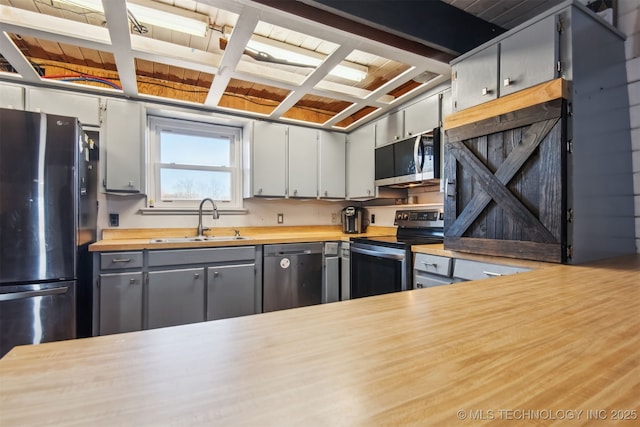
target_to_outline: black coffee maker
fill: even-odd
[[[364,232],[366,227],[365,222],[365,211],[363,208],[352,206],[347,206],[342,211],[342,229],[343,233],[352,234],[356,234]]]

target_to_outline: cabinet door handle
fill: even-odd
[[[112,258],[112,263],[126,263],[131,262],[131,258],[126,258],[118,259],[114,258],[113,260]]]
[[[200,278],[200,274],[198,273],[194,273],[194,278],[196,279]]]
[[[130,278],[129,282],[130,284],[134,284],[138,281],[134,278]]]
[[[511,79],[509,78],[505,78],[503,81],[503,86],[505,87],[509,86],[513,83]]]
[[[494,277],[502,276],[502,274],[501,273],[497,273],[489,271],[483,271],[483,274]]]
[[[216,270],[213,274],[214,277],[218,277],[219,276],[219,272],[217,271]]]
[[[485,96],[490,94],[491,93],[491,89],[490,91],[487,87],[483,87],[485,88],[482,88],[482,95]]]

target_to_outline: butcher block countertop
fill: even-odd
[[[131,333],[13,348],[0,362],[0,426],[294,426],[573,425],[639,425],[640,397],[640,254],[579,266],[557,265],[520,274],[237,318]]]
[[[236,230],[247,239],[239,240],[207,241],[193,242],[175,242],[151,243],[151,239],[173,237],[192,237],[197,235],[195,228],[190,228],[117,229],[103,229],[102,240],[90,245],[89,250],[93,252],[128,250],[213,247],[241,246],[261,244],[271,244],[334,241],[347,241],[352,237],[392,235],[396,235],[396,227],[389,227],[369,226],[363,234],[343,234],[341,226],[270,226],[268,227],[213,228],[205,232],[205,236],[234,236]]]

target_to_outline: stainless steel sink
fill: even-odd
[[[150,239],[150,243],[186,243],[190,242],[213,241],[211,242],[220,241],[227,241],[248,240],[250,237],[242,236],[193,236],[191,237],[179,237],[175,238],[171,237],[163,238],[154,238]]]

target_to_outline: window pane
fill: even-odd
[[[161,163],[166,163],[208,166],[227,167],[231,167],[231,144],[229,138],[219,137],[208,137],[162,131],[161,134]]]
[[[161,171],[160,183],[162,200],[200,200],[206,197],[209,197],[215,200],[231,201],[231,173],[220,171],[200,171],[162,168]]]

